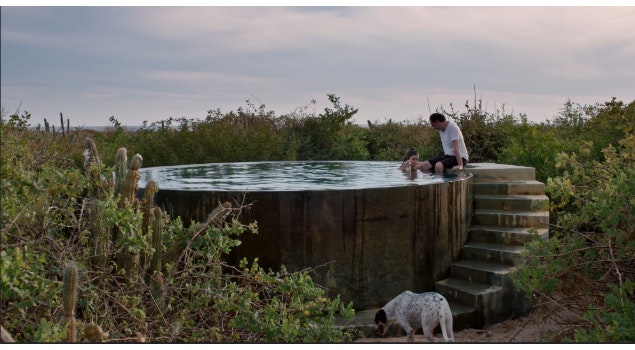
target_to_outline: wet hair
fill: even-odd
[[[407,152],[405,157],[402,163],[402,166],[411,156],[415,155],[418,155],[418,153],[414,147]]]
[[[439,113],[434,113],[430,115],[429,119],[431,123],[436,122],[442,122],[446,121],[446,117],[443,114]]]

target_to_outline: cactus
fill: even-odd
[[[108,259],[110,254],[109,250],[110,236],[111,235],[110,228],[102,226],[99,219],[100,203],[97,199],[89,199],[89,216],[90,224],[93,234],[93,244],[92,248],[91,261],[96,268],[104,269],[107,265]]]
[[[117,152],[115,163],[115,175],[116,181],[114,194],[116,196],[122,194],[123,192],[126,177],[127,167],[127,152],[126,148],[120,147]]]
[[[156,206],[154,209],[152,224],[152,239],[151,241],[154,252],[150,264],[150,272],[160,272],[162,267],[162,261],[163,231],[163,219],[162,210]]]
[[[143,159],[140,154],[136,154],[131,158],[127,173],[126,174],[124,188],[122,194],[122,201],[129,201],[131,204],[134,201],[138,183],[140,177],[139,172],[139,168],[141,167]]]
[[[156,304],[158,312],[165,309],[166,298],[165,285],[162,273],[163,245],[163,212],[159,207],[154,207],[153,209],[151,233],[152,233],[151,241],[154,252],[150,262],[149,273],[151,277],[150,283],[151,285],[151,294]]]
[[[118,256],[118,264],[125,272],[126,279],[129,284],[135,284],[138,280],[139,275],[140,257],[140,253],[131,252],[128,247],[124,247],[122,252]]]
[[[155,271],[151,276],[150,284],[151,288],[151,295],[155,303],[158,312],[161,313],[161,310],[164,310],[166,305],[166,301],[165,284],[163,276],[161,272]]]
[[[143,214],[142,233],[146,239],[152,239],[152,236],[148,237],[149,233],[155,234],[152,227],[154,224],[155,219],[154,208],[154,194],[159,191],[155,181],[149,181],[144,191],[141,205],[141,209]],[[151,258],[144,254],[140,257],[140,267],[144,270]],[[162,225],[157,229],[159,230],[158,235],[161,236],[163,228]],[[161,221],[161,213],[159,209],[158,213],[159,217],[158,220]]]
[[[88,171],[96,165],[101,163],[97,150],[97,148],[94,142],[91,138],[86,138],[84,145],[84,168]]]
[[[102,268],[106,266],[109,255],[108,249],[111,230],[102,226],[99,220],[99,212],[101,209],[99,199],[105,198],[109,190],[112,186],[112,181],[103,177],[100,173],[102,164],[98,154],[96,145],[91,138],[86,138],[84,145],[84,165],[86,173],[91,179],[91,186],[88,200],[88,209],[89,220],[93,233],[93,243],[91,260],[94,265]]]
[[[84,335],[86,339],[90,342],[96,343],[99,342],[103,342],[107,337],[107,336],[103,331],[100,326],[93,323],[89,323],[91,324],[86,325],[84,329]]]
[[[147,235],[149,231],[152,219],[153,212],[154,206],[154,196],[158,191],[158,187],[156,181],[152,180],[148,182],[144,191],[142,202],[143,215],[144,221],[142,226],[144,235]]]
[[[76,342],[76,327],[75,312],[77,301],[77,295],[78,273],[76,264],[74,262],[70,262],[65,266],[63,281],[63,299],[64,315],[66,319],[67,329],[67,342]]]
[[[128,202],[134,205],[138,205],[138,201],[135,200],[135,196],[139,179],[140,177],[139,172],[142,162],[142,156],[136,153],[130,160],[129,168],[126,174],[124,188],[122,194],[122,203]],[[126,275],[129,283],[135,283],[138,279],[140,263],[140,254],[129,252],[125,252],[124,267],[126,271]]]
[[[100,173],[102,165],[100,158],[97,151],[97,148],[94,142],[91,138],[86,138],[84,145],[84,164],[85,172],[91,180],[92,184],[89,196],[100,198],[104,198],[108,192],[108,190],[111,186],[109,179],[103,177]]]

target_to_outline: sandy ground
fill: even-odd
[[[535,315],[528,316],[502,322],[482,330],[478,329],[466,329],[455,332],[455,343],[548,343],[552,342],[549,336],[558,332],[560,327],[543,319],[539,321]],[[402,330],[403,337],[388,337],[382,338],[376,337],[360,338],[355,341],[359,343],[404,343],[408,340]],[[419,342],[424,343],[429,341],[421,334],[415,334],[415,342]],[[441,334],[435,334],[434,342],[444,342]]]

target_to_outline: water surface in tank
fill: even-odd
[[[161,189],[204,191],[245,191],[249,192],[272,191],[333,190],[396,187],[431,184],[450,181],[452,177],[440,177],[433,174],[419,171],[414,175],[402,172],[399,168],[402,162],[388,161],[284,161],[282,162],[254,162],[216,163],[146,168],[140,169],[140,187],[143,188],[148,181],[155,180]]]

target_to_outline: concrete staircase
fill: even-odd
[[[519,261],[523,248],[523,244],[533,239],[547,239],[549,234],[548,229],[549,213],[548,206],[549,200],[544,191],[544,184],[535,180],[535,168],[485,163],[474,163],[465,170],[473,174],[473,214],[467,242],[464,247],[460,259],[451,265],[448,278],[437,282],[435,289],[447,298],[453,311],[455,330],[466,328],[485,328],[493,324],[528,313],[532,305],[520,293],[515,291],[510,275]]]
[[[461,257],[450,266],[448,278],[437,282],[435,286],[436,291],[445,296],[449,303],[453,313],[454,321],[453,327],[455,331],[467,328],[482,329],[499,322],[517,317],[530,312],[531,305],[520,292],[515,291],[510,275],[519,261],[524,243],[534,239],[548,239],[549,200],[544,191],[544,184],[535,180],[535,168],[489,163],[474,163],[469,165],[466,171],[472,173],[473,214],[467,241],[463,248]],[[339,327],[356,329],[366,336],[373,336],[375,309],[357,311],[354,320],[340,320],[335,324]],[[388,336],[403,335],[398,325],[392,325]]]

